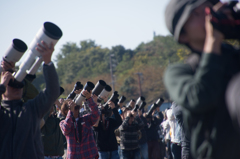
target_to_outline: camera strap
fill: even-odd
[[[73,116],[72,119],[74,124],[74,128],[75,138],[77,143],[80,143],[82,139],[82,131],[81,118],[78,118],[80,119],[76,122],[75,118]],[[78,125],[78,131],[79,137],[77,137],[77,131],[76,130],[77,128]]]

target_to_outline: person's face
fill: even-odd
[[[22,98],[23,91],[22,87],[21,89],[17,88],[12,88],[14,87],[7,86],[6,89],[5,93],[2,95],[4,101],[5,100],[18,100]]]
[[[131,123],[134,121],[134,117],[132,115],[129,120],[130,124]]]
[[[59,99],[60,104],[63,104],[64,100],[62,97],[61,99]]]
[[[188,43],[191,47],[192,43],[197,43],[202,44],[204,43],[206,34],[205,29],[205,8],[208,7],[212,8],[212,4],[210,2],[206,2],[204,3],[195,9],[194,9],[190,15],[190,16],[186,22],[183,27],[184,31],[184,33],[180,35],[180,42],[184,43]]]

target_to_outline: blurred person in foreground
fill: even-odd
[[[44,62],[43,67],[43,72],[46,84],[46,89],[38,94],[34,99],[29,100],[25,103],[21,100],[22,96],[23,90],[22,88],[15,88],[8,86],[10,79],[14,79],[11,73],[7,71],[2,72],[1,77],[0,92],[2,95],[2,99],[0,109],[0,124],[1,128],[0,133],[0,158],[15,158],[24,158],[28,159],[37,158],[44,158],[43,145],[41,140],[40,125],[40,120],[44,115],[51,107],[60,94],[58,77],[53,63],[51,61],[51,57],[54,50],[53,43],[49,47],[45,42],[41,41],[36,50],[38,50],[42,57]]]
[[[205,0],[198,0],[194,1],[190,0],[171,0],[166,9],[165,16],[165,20],[168,28],[178,42],[184,44],[190,48],[192,53],[188,58],[185,64],[178,64],[168,67],[164,76],[164,83],[171,97],[175,102],[183,107],[183,115],[187,128],[190,132],[191,136],[191,146],[190,150],[192,154],[193,158],[212,158],[223,159],[230,158],[232,159],[239,158],[240,154],[238,147],[240,147],[240,136],[234,128],[226,106],[225,95],[227,85],[232,77],[240,71],[239,62],[239,54],[233,46],[224,43],[224,34],[218,30],[214,28],[211,22],[212,14],[212,10],[225,14],[228,19],[232,19],[231,11],[225,8],[221,2],[213,6],[214,2]]]

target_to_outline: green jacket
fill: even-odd
[[[45,124],[42,128],[41,130],[43,146],[44,146],[44,155],[47,156],[63,156],[64,152],[64,145],[63,140],[62,133],[59,126],[60,120],[60,119],[52,115],[49,118],[49,113],[47,113],[44,118],[45,122]]]
[[[200,158],[209,157],[221,159],[222,158],[239,158],[240,151],[235,148],[240,146],[240,138],[238,134],[234,129],[225,103],[225,93],[227,85],[232,76],[240,71],[240,57],[233,48],[228,45],[224,45],[222,48],[222,55],[210,54],[200,54],[194,53],[190,56],[195,59],[185,64],[177,64],[169,67],[166,71],[164,77],[164,83],[172,99],[177,103],[183,107],[184,122],[185,122],[191,134],[191,151],[194,158]]]
[[[29,81],[26,79],[24,79],[24,82],[25,84],[23,88],[23,95],[22,97],[25,103],[30,99],[32,99],[36,97],[39,93],[35,86]]]

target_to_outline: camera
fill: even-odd
[[[103,99],[104,97],[108,97],[110,93],[112,90],[112,88],[108,85],[106,85],[104,89],[102,91],[98,96],[97,102],[100,103],[104,102]]]
[[[4,57],[3,58],[4,61],[7,62],[12,62],[17,63],[15,62],[19,61],[22,56],[26,51],[27,50],[27,46],[22,40],[18,39],[13,39],[12,43],[5,53]],[[23,82],[16,83],[11,79],[8,84],[10,86],[16,88],[23,88],[24,84]],[[4,71],[3,70],[2,66],[1,68],[0,66],[0,72]],[[6,70],[12,73],[15,71],[12,70]]]
[[[97,96],[100,94],[105,87],[106,86],[106,82],[102,80],[99,80],[92,92],[92,94],[95,94]]]
[[[145,101],[143,102],[142,103],[139,107],[139,110],[145,109],[143,108],[146,106],[146,102]]]
[[[148,118],[151,118],[152,116],[153,111],[158,107],[159,107],[163,104],[164,100],[163,98],[159,98],[157,101],[157,102],[154,103],[146,114],[147,119]]]
[[[132,98],[126,107],[126,109],[131,110],[134,108],[131,106],[132,101],[133,102],[137,102],[133,99]]]
[[[137,101],[133,110],[136,112],[141,104],[145,101],[145,98],[141,96],[137,99]]]
[[[108,104],[109,101],[111,101],[115,103],[119,96],[118,92],[116,91],[115,91],[110,98],[103,106],[103,108],[101,112],[103,113],[101,114],[105,114],[106,117],[110,117],[112,113],[112,109],[111,108]]]
[[[85,99],[85,97],[82,93],[85,89],[86,90],[89,92],[93,89],[95,85],[91,82],[89,80],[85,85],[81,93],[77,96],[75,100],[75,103],[78,105],[82,105],[82,103]]]
[[[126,97],[125,96],[121,96],[119,100],[119,103],[123,103],[126,99]]]
[[[41,43],[41,41],[43,41],[49,45],[50,45],[52,42],[54,47],[58,41],[62,36],[62,32],[60,28],[56,25],[50,22],[45,22],[43,25],[42,29],[41,27],[40,29],[31,43],[29,49],[27,56],[24,60],[20,66],[19,70],[17,72],[14,76],[15,80],[12,82],[17,83],[22,82],[26,75],[35,73],[41,64],[42,62],[41,54],[35,49],[37,47],[37,43]],[[35,58],[37,57],[38,59],[36,60]]]
[[[74,86],[73,90],[72,91],[68,96],[67,99],[71,99],[69,98],[73,99],[77,96],[76,95],[75,91],[78,90],[83,89],[83,84],[82,86],[81,82],[77,81],[75,85]]]
[[[27,46],[22,40],[18,39],[13,39],[12,43],[5,53],[4,57],[3,55],[3,60],[7,62],[13,62],[15,63],[19,61],[22,56],[26,51],[27,50]],[[0,72],[3,72],[2,67],[0,67]],[[9,70],[7,71],[12,72],[12,70]]]
[[[221,10],[216,12],[215,12],[211,9],[210,11],[212,15],[211,22],[214,28],[218,30],[222,33],[224,34],[225,39],[236,39],[240,40],[240,3],[237,1],[232,1],[225,5],[224,7],[231,10],[233,18],[233,20],[228,18],[226,14],[224,14]]]

